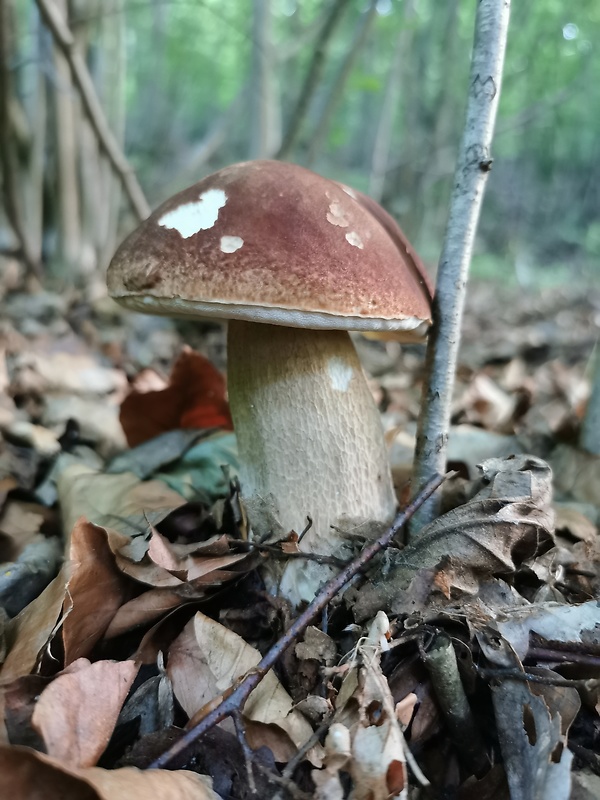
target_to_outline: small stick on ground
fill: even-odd
[[[328,604],[365,565],[390,544],[394,537],[420,506],[446,480],[445,476],[436,475],[430,479],[416,498],[401,512],[397,515],[393,523],[383,535],[365,547],[359,555],[337,575],[324,585],[311,603],[296,619],[285,633],[265,655],[256,667],[247,674],[234,691],[196,725],[188,731],[168,750],[150,764],[148,768],[167,768],[172,761],[183,754],[205,733],[224,719],[243,709],[245,703],[252,692],[289,646],[299,638],[316,616],[322,613]]]
[[[490,769],[490,761],[482,745],[482,737],[474,718],[460,678],[455,652],[450,638],[442,633],[438,633],[428,646],[420,646],[421,657],[430,675],[436,697],[444,715],[446,724],[455,747],[474,774],[480,776]]]

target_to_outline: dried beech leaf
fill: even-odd
[[[56,628],[63,604],[68,577],[68,568],[64,565],[58,576],[47,586],[45,590],[9,623],[7,634],[9,651],[0,673],[0,679],[4,682],[8,682],[31,673]]]
[[[397,613],[406,610],[406,590],[419,571],[433,569],[431,588],[448,599],[464,593],[475,594],[482,580],[496,574],[514,572],[518,564],[552,543],[553,515],[551,504],[551,471],[547,464],[536,456],[520,455],[506,459],[490,459],[481,465],[483,486],[471,501],[443,515],[425,528],[396,557],[395,564],[383,581],[367,584],[359,593],[354,612],[357,619],[364,619],[386,607]]]
[[[169,430],[180,428],[205,429],[219,427],[231,430],[233,426],[227,401],[224,376],[202,355],[185,347],[174,365],[168,387],[161,390],[142,393],[138,391],[131,392],[122,404],[120,417],[129,445],[133,447]]]
[[[156,588],[146,591],[141,595],[123,604],[116,612],[104,634],[105,639],[113,638],[127,631],[163,616],[183,602],[182,596],[172,589],[168,588]]]
[[[173,684],[174,693],[188,715],[192,717],[199,709],[237,683],[239,679],[259,663],[261,657],[257,650],[248,644],[240,636],[199,612],[188,624],[170,649],[167,670]],[[246,718],[267,724],[275,724],[285,732],[297,747],[311,737],[312,729],[302,715],[293,710],[292,700],[271,670],[250,696],[243,710]]]
[[[138,665],[133,661],[99,661],[92,664],[86,659],[80,659],[59,675],[44,689],[35,708],[32,719],[34,728],[42,735],[48,755],[55,757],[65,764],[76,768],[94,766],[110,739],[124,701],[138,670]]]
[[[74,526],[70,541],[68,566],[70,574],[67,590],[68,596],[65,600],[65,618],[62,629],[66,665],[77,659],[87,655],[102,636],[126,597],[126,586],[124,577],[117,568],[113,554],[108,547],[106,530],[81,518]]]
[[[170,771],[164,770],[149,770],[143,771],[133,767],[111,770],[95,768],[81,769],[71,768],[48,756],[23,747],[0,746],[0,797],[16,800],[32,800],[37,797],[46,800],[131,800],[135,798],[159,798],[163,800],[220,800],[219,796],[212,791],[210,779],[185,770]]]
[[[28,604],[34,600],[56,575],[62,561],[63,544],[59,538],[55,536],[48,538],[38,533],[18,556],[17,560],[0,567],[0,607],[4,609],[9,616],[13,617],[25,608]]]

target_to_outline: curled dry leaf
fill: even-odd
[[[62,630],[66,665],[90,653],[95,644],[100,640],[127,596],[127,586],[126,579],[116,566],[114,557],[108,545],[106,530],[81,518],[73,527],[68,555],[69,578],[64,606],[65,615]]]
[[[8,682],[29,674],[34,668],[41,654],[47,645],[57,627],[65,596],[65,591],[68,579],[68,568],[64,565],[59,574],[34,601],[27,606],[9,623],[7,632],[8,646],[8,654],[0,672],[1,682]]]
[[[57,760],[24,747],[0,746],[0,797],[9,797],[13,800],[31,800],[38,797],[47,800],[131,800],[135,798],[159,798],[163,800],[220,800],[219,796],[212,791],[210,779],[185,770],[170,771],[164,770],[142,771],[133,767],[111,770],[95,768],[79,769],[66,766]]]
[[[503,459],[490,459],[481,465],[481,488],[470,502],[443,515],[417,534],[414,540],[396,556],[394,565],[382,580],[367,584],[359,593],[354,609],[356,619],[367,619],[383,607],[398,613],[414,608],[414,597],[406,592],[412,580],[423,570],[431,570],[429,593],[437,592],[437,596],[454,599],[462,594],[476,594],[481,580],[496,574],[511,574],[522,561],[551,546],[554,520],[551,504],[551,470],[543,460],[528,454]],[[420,590],[423,601],[427,600],[427,593]]]
[[[47,753],[70,767],[78,768],[94,766],[105,749],[113,732],[119,713],[138,670],[138,665],[133,661],[99,661],[92,664],[86,659],[79,659],[62,672],[43,690],[33,712],[32,724],[43,738]]]
[[[381,669],[382,634],[389,626],[386,615],[381,612],[370,626],[369,634],[357,648],[357,659],[346,676],[337,699],[338,714],[342,724],[337,727],[327,749],[325,776],[314,773],[317,785],[328,786],[334,798],[337,786],[331,773],[334,768],[343,769],[352,777],[353,787],[349,796],[350,800],[384,800],[407,797],[408,779],[402,731],[389,685]],[[345,760],[331,756],[340,756],[347,753],[350,757]],[[349,743],[349,751],[345,743],[347,739]]]
[[[154,620],[167,611],[184,602],[204,597],[208,591],[236,578],[254,566],[256,559],[253,554],[232,552],[230,538],[224,535],[215,535],[206,540],[184,544],[173,543],[152,527],[149,533],[131,537],[113,530],[107,530],[108,543],[120,572],[151,588],[147,591],[123,604],[116,612],[106,632],[108,639],[136,626]]]

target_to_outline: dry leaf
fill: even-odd
[[[511,800],[568,800],[570,793],[570,772],[573,755],[567,748],[561,729],[560,714],[551,715],[543,699],[533,694],[525,682],[506,680],[492,686],[492,695],[500,745],[510,788]]]
[[[0,605],[9,616],[15,616],[37,597],[56,575],[62,560],[62,542],[56,537],[47,538],[38,534],[25,548],[19,555],[16,561],[6,564],[0,568]]]
[[[9,652],[0,672],[0,680],[9,682],[17,678],[27,675],[32,671],[56,628],[63,604],[68,577],[68,568],[64,565],[61,571],[42,593],[10,622],[8,634],[9,644]]]
[[[162,800],[221,800],[212,790],[210,779],[185,770],[170,771],[164,770],[154,770],[144,771],[131,767],[113,770],[106,770],[97,768],[81,769],[71,768],[50,757],[23,747],[0,746],[0,797],[16,800],[33,800],[38,797],[47,800],[133,800],[137,798],[154,798]]]
[[[65,601],[65,617],[62,630],[66,665],[90,653],[95,644],[100,640],[116,613],[127,597],[126,579],[116,566],[114,557],[108,545],[106,530],[81,518],[75,525],[72,532],[68,556],[69,579]]]
[[[236,684],[238,680],[259,663],[261,657],[257,650],[248,644],[239,636],[213,620],[198,612],[175,641],[170,650],[167,670],[173,684],[174,693],[190,718],[206,704]],[[311,735],[312,729],[302,715],[293,710],[293,701],[271,670],[251,694],[243,710],[244,715],[250,720],[267,724],[275,724],[285,732],[296,746],[303,744]]]
[[[164,432],[180,428],[207,429],[217,427],[232,430],[233,426],[226,397],[224,377],[205,357],[185,347],[173,368],[168,387],[162,390],[130,393],[122,404],[120,419],[130,447],[134,447]]]
[[[92,664],[86,659],[79,659],[54,679],[43,691],[35,708],[32,719],[33,726],[43,738],[47,753],[68,766],[78,768],[94,766],[108,744],[123,704],[139,668],[135,661],[99,661]]]
[[[149,521],[155,524],[172,510],[184,504],[186,500],[159,480],[141,481],[134,473],[104,474],[82,464],[74,464],[67,467],[58,478],[57,485],[65,532],[69,533],[79,518],[84,517],[92,523],[128,533],[138,533],[147,529]]]
[[[116,612],[104,634],[105,639],[113,638],[136,627],[155,620],[163,616],[174,608],[180,605],[184,600],[180,594],[169,588],[156,588],[145,592],[141,595],[123,604]]]
[[[428,570],[433,571],[428,579],[430,589],[450,600],[465,594],[476,594],[481,581],[493,575],[514,572],[518,564],[552,545],[553,515],[551,504],[551,470],[544,461],[534,456],[521,455],[505,459],[490,459],[481,465],[483,486],[471,501],[443,515],[418,533],[410,544],[397,554],[393,568],[388,571],[384,579],[368,583],[359,593],[353,611],[358,621],[373,616],[379,608],[387,608],[396,613],[415,608],[415,592],[405,592],[414,578]],[[424,592],[420,602],[425,602],[428,594]]]

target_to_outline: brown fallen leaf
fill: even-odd
[[[184,602],[180,593],[167,587],[151,589],[123,604],[116,612],[104,634],[105,639],[113,638],[148,622],[152,622],[161,617]]]
[[[47,586],[45,590],[9,623],[8,632],[8,654],[0,672],[0,681],[8,682],[31,673],[56,629],[63,605],[68,577],[68,568],[64,565],[58,576]]]
[[[417,534],[409,545],[395,554],[393,567],[388,570],[384,579],[376,578],[360,590],[353,609],[356,619],[361,620],[372,616],[381,608],[399,613],[415,607],[415,594],[407,591],[411,582],[431,571],[427,579],[430,593],[435,592],[441,600],[476,594],[482,580],[493,575],[513,573],[519,563],[549,548],[553,543],[554,514],[551,504],[552,474],[548,464],[535,456],[520,455],[502,459],[490,459],[481,465],[482,476],[480,489],[471,501],[441,516]],[[426,602],[428,590],[421,590],[420,602]]]
[[[170,771],[164,770],[143,771],[133,767],[111,770],[95,768],[81,769],[69,767],[50,757],[24,747],[0,746],[0,797],[16,800],[32,800],[39,798],[45,800],[132,800],[136,798],[156,798],[162,800],[220,800],[219,796],[212,791],[210,779],[185,770]]]
[[[72,531],[68,555],[69,580],[64,605],[65,616],[62,629],[65,665],[89,654],[94,646],[102,637],[116,613],[128,596],[128,585],[125,577],[115,564],[115,559],[108,544],[106,530],[81,518],[75,525]]]
[[[157,391],[133,391],[125,399],[121,407],[120,419],[130,447],[134,447],[164,432],[180,428],[191,428],[204,429],[216,427],[232,430],[233,426],[225,394],[225,379],[209,360],[188,348],[184,348],[173,368],[168,387]]]
[[[199,612],[188,623],[170,648],[167,671],[172,682],[175,695],[191,720],[197,711],[236,684],[239,679],[260,662],[260,653],[239,636],[212,619]],[[252,721],[278,726],[282,734],[298,747],[310,738],[312,729],[303,716],[293,709],[293,701],[271,670],[250,696],[243,710],[245,717]],[[255,735],[253,746],[260,746]]]
[[[134,661],[99,661],[92,664],[86,659],[79,659],[56,677],[42,692],[33,712],[32,723],[43,739],[47,753],[68,766],[78,768],[94,766],[109,742],[121,709],[139,667]]]

